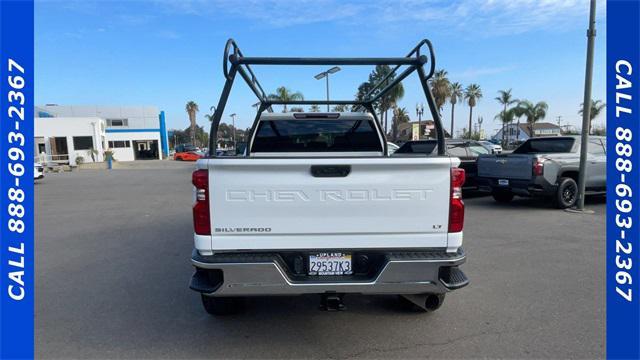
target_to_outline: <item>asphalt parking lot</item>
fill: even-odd
[[[250,299],[244,314],[220,318],[209,317],[201,307],[199,295],[188,289],[192,240],[190,175],[193,163],[162,162],[162,166],[105,171],[99,170],[48,175],[36,188],[36,357],[41,358],[485,358],[604,358],[605,347],[605,207],[603,198],[590,199],[587,205],[596,214],[574,214],[555,209],[541,200],[518,199],[507,205],[498,205],[488,196],[474,196],[466,200],[465,248],[469,258],[463,267],[472,284],[448,296],[442,308],[428,315],[402,311],[394,297],[346,296],[347,312],[319,312],[317,296]]]

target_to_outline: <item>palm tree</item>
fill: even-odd
[[[495,98],[502,106],[503,104],[503,109],[502,113],[507,114],[507,107],[518,102],[518,100],[513,98],[511,93],[512,89],[507,90],[499,90],[498,93],[500,95]],[[505,123],[503,120],[502,131],[502,146],[505,146],[505,138],[506,126],[510,123]]]
[[[458,100],[459,99],[463,99],[464,94],[463,91],[463,86],[459,82],[455,82],[450,85],[450,96],[449,98],[451,106],[451,127],[450,136],[453,137],[454,129],[454,112],[455,106]]]
[[[546,102],[542,101],[535,104],[527,100],[523,101],[520,101],[515,109],[515,116],[524,116],[527,120],[528,128],[529,126],[530,137],[534,137],[534,124],[538,121],[545,118],[548,110],[548,106]]]
[[[310,112],[320,112],[320,108],[319,105],[315,104],[313,105],[311,105],[311,107],[309,109]]]
[[[277,88],[275,93],[268,95],[268,98],[272,100],[285,101],[291,101],[304,100],[302,93],[298,92],[292,92],[283,86]],[[287,113],[287,105],[283,103],[284,109],[283,107],[283,112]]]
[[[195,144],[195,138],[196,118],[196,114],[199,110],[198,106],[194,101],[190,101],[186,103],[185,109],[188,114],[190,122],[190,136],[191,142],[194,146]]]
[[[601,112],[606,106],[606,104],[600,100],[592,100],[591,103],[590,111],[589,128],[589,132],[587,133],[591,134],[592,125],[592,121],[597,117],[598,117]],[[581,115],[583,114],[584,104],[585,103],[581,103],[579,113]]]
[[[392,88],[386,95],[382,97],[379,103],[379,107],[381,114],[381,122],[384,118],[384,128],[385,134],[388,130],[388,110],[396,106],[399,100],[403,98],[404,94],[404,86],[400,83]],[[377,65],[374,71],[373,77],[371,85],[372,86],[376,84],[384,78],[392,69],[387,65]],[[388,83],[394,80],[395,75],[393,75],[377,89],[382,89],[388,85]]]
[[[213,122],[213,121],[215,117],[216,108],[215,106],[211,106],[210,108],[211,114],[205,114],[205,118],[211,122]]]
[[[385,131],[387,131],[387,127],[388,111],[389,109],[397,107],[398,102],[404,97],[404,86],[400,83],[392,89],[386,96],[385,119]]]
[[[469,125],[468,130],[469,138],[471,138],[472,130],[472,110],[476,105],[478,100],[482,98],[482,92],[480,86],[477,84],[471,84],[466,87],[464,96],[470,108],[469,117]]]
[[[499,120],[502,124],[503,134],[502,138],[503,142],[503,147],[504,145],[504,139],[505,125],[509,124],[513,121],[516,116],[516,108],[509,108],[511,109],[507,109],[503,110],[493,118],[496,120]]]
[[[433,77],[431,81],[431,88],[435,103],[439,113],[441,112],[442,108],[446,102],[446,100],[450,95],[451,89],[449,80],[447,77],[448,74],[446,70],[440,69],[435,72]]]
[[[398,103],[404,96],[404,86],[400,83],[392,89],[386,96],[387,105],[385,111],[385,132],[387,129],[387,124],[388,114],[387,110],[397,107]]]
[[[376,110],[380,111],[380,117],[379,121],[384,128],[386,133],[387,129],[388,110],[397,105],[398,101],[404,96],[404,88],[401,82],[389,90],[386,95],[381,98],[376,106]],[[356,95],[356,100],[364,100],[364,97],[368,92],[391,72],[391,68],[387,65],[377,65],[373,71],[369,75],[368,81],[364,82],[358,87],[358,91]],[[377,91],[381,90],[394,80],[395,75],[393,75],[377,88]],[[356,109],[355,105],[352,109]],[[373,95],[375,97],[375,91]]]
[[[396,141],[398,136],[398,132],[399,126],[400,124],[409,122],[409,116],[405,107],[401,108],[396,107],[393,112],[392,125],[392,137],[393,141]]]

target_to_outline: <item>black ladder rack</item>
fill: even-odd
[[[258,110],[252,127],[251,136],[263,111],[273,112],[272,105],[353,105],[361,107],[372,114],[379,131],[385,136],[374,110],[373,104],[387,94],[390,90],[415,71],[418,75],[434,122],[437,135],[438,155],[444,155],[445,151],[443,126],[427,81],[433,76],[435,69],[435,56],[432,44],[428,39],[421,40],[405,57],[377,58],[321,58],[269,57],[245,57],[233,39],[229,39],[225,47],[223,61],[223,72],[226,80],[214,116],[211,126],[209,142],[209,156],[216,157],[217,130],[229,96],[235,77],[239,74],[259,100]],[[250,65],[289,65],[293,66],[320,65],[394,65],[390,73],[372,87],[362,100],[306,100],[284,101],[269,99],[254,73]],[[388,83],[389,79],[403,66],[408,67]],[[250,154],[250,144],[252,139],[247,139],[247,153]],[[421,49],[426,46],[428,50],[428,56],[421,53]],[[427,73],[424,68],[428,62],[430,66]],[[387,148],[385,140],[384,149],[386,154]]]

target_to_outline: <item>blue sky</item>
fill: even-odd
[[[232,36],[247,56],[404,56],[421,38],[429,38],[434,43],[438,68],[446,68],[452,81],[480,84],[484,95],[474,110],[474,121],[481,115],[484,119],[483,128],[491,130],[500,127],[494,117],[501,109],[495,99],[498,90],[512,88],[516,98],[548,102],[549,110],[546,121],[557,122],[556,116],[562,116],[562,124],[580,124],[578,108],[583,96],[588,0],[466,0],[450,1],[428,0],[391,1],[289,0],[276,1],[240,0],[184,1],[161,0],[157,1],[40,1],[36,3],[36,104],[155,105],[166,112],[169,128],[185,128],[189,122],[183,106],[191,99],[200,105],[198,123],[208,124],[204,116],[218,100],[223,83],[222,54],[225,41]],[[316,67],[290,68],[264,66],[254,68],[265,90],[270,92],[280,85],[302,92],[307,99],[324,99],[326,85],[312,76],[324,69]],[[367,67],[344,67],[331,78],[331,98],[351,99],[371,70]],[[254,116],[255,97],[239,79],[235,85],[223,119],[229,121],[231,113],[238,113],[238,126],[249,126]],[[605,99],[605,15],[604,1],[598,10],[593,99]],[[404,80],[405,96],[400,102],[414,120],[416,103],[425,103],[416,76]],[[457,105],[455,119],[457,130],[468,122],[469,106]],[[451,116],[449,104],[443,110],[443,119],[448,128]],[[604,124],[604,113],[595,123]]]

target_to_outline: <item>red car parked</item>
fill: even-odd
[[[195,146],[187,144],[188,145],[180,145],[176,146],[176,151],[174,155],[174,160],[179,161],[196,161],[205,156],[199,152]]]

